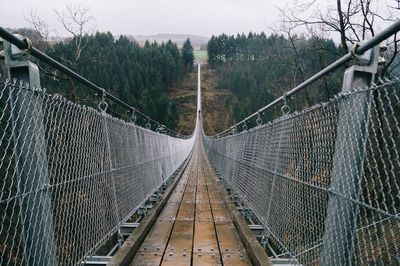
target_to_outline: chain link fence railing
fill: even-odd
[[[272,245],[295,262],[304,265],[400,265],[400,80],[382,80],[380,84],[339,94],[330,101],[299,112],[284,115],[272,121],[241,132],[212,138],[204,136],[204,146],[210,162],[223,179],[253,212],[264,226]]]
[[[86,256],[92,254],[112,235],[116,233],[121,225],[166,181],[188,156],[193,146],[194,138],[180,139],[146,129],[113,117],[103,112],[71,102],[59,95],[49,93],[41,89],[31,88],[25,84],[1,80],[0,85],[0,239],[0,265],[76,265]]]

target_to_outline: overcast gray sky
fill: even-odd
[[[31,10],[36,10],[38,15],[52,27],[56,30],[58,35],[65,35],[53,9],[61,10],[69,4],[85,6],[89,7],[91,15],[95,18],[96,28],[100,31],[110,31],[115,34],[149,35],[159,33],[188,33],[208,36],[224,32],[230,34],[253,31],[258,32],[262,31],[269,32],[269,26],[278,19],[279,13],[276,6],[282,7],[287,0],[157,0],[36,0],[19,0],[15,2],[8,0],[0,6],[0,26],[14,28],[29,26],[23,16],[28,16]]]

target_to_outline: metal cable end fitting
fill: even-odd
[[[23,41],[27,44],[26,53],[29,54],[31,53],[33,46],[31,39],[27,37],[24,37]]]

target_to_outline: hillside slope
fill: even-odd
[[[231,103],[236,100],[234,95],[228,90],[217,90],[216,85],[218,81],[218,78],[214,70],[210,69],[206,64],[202,64],[202,77],[201,81],[202,89],[202,101],[204,124],[204,128],[207,135],[213,135],[224,130],[233,124],[233,114],[230,102]],[[177,104],[179,116],[179,121],[177,131],[185,135],[189,134],[193,131],[195,124],[196,101],[197,81],[197,71],[195,71],[186,76],[184,80],[177,86],[170,89],[169,98]]]

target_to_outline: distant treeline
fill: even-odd
[[[187,60],[182,54],[187,55],[188,51],[180,51],[175,43],[170,41],[161,44],[146,42],[143,48],[123,35],[116,39],[111,33],[97,33],[93,35],[87,35],[82,38],[82,53],[77,57],[76,41],[78,40],[74,38],[54,44],[45,51],[52,57],[65,64],[84,77],[95,83],[134,107],[170,128],[174,129],[178,121],[178,113],[175,103],[169,101],[167,94],[169,88],[180,81],[187,71],[191,71],[193,62],[186,62]],[[92,104],[98,100],[93,98],[93,92],[87,88],[51,69],[47,69],[42,84],[49,89],[80,102]]]
[[[251,33],[247,35],[241,33],[236,36],[229,36],[224,34],[217,36],[212,36],[207,47],[209,64],[216,69],[219,76],[218,88],[229,89],[241,100],[230,104],[233,105],[234,116],[237,121],[256,111],[320,70],[341,56],[341,51],[332,40],[313,37],[309,38],[295,35],[287,37],[275,34],[267,36],[263,33],[258,34]],[[322,100],[327,100],[339,91],[342,77],[340,71],[325,78],[291,100],[291,107],[297,109],[311,105]]]

